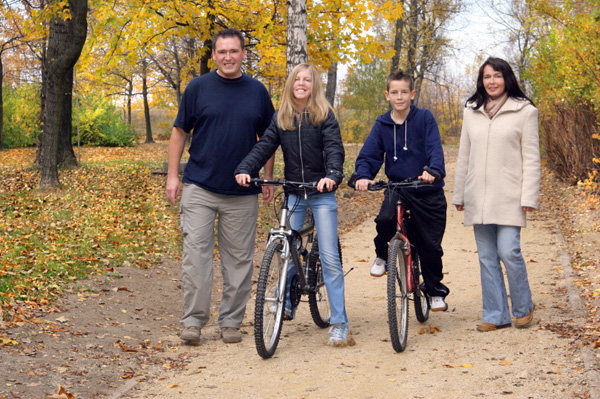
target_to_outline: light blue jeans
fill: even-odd
[[[523,317],[528,315],[533,307],[530,287],[528,281],[526,266],[520,248],[520,234],[521,228],[517,226],[489,225],[478,224],[473,226],[480,264],[483,307],[483,322],[499,325],[511,323],[511,315],[509,310],[506,290],[500,260],[504,264],[508,281],[512,308],[512,314],[516,317]]]
[[[335,192],[316,194],[305,199],[294,195],[290,195],[288,203],[290,211],[290,227],[295,230],[300,229],[303,225],[308,206],[311,208],[316,226],[320,256],[323,272],[323,276],[328,296],[331,312],[330,324],[344,323],[348,322],[345,306],[344,275],[338,249],[338,240],[337,205]],[[292,263],[288,275],[288,294],[291,278],[297,273]],[[285,307],[292,308],[288,296]]]

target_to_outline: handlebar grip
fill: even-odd
[[[438,173],[432,170],[429,166],[426,166],[422,169],[434,177],[434,181],[436,182],[440,180],[441,180],[441,175]]]
[[[355,184],[357,176],[356,172],[353,172],[349,179],[347,183],[347,185],[353,189],[356,189]]]

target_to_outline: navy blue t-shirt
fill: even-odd
[[[189,151],[190,156],[184,172],[183,182],[197,185],[211,192],[227,195],[242,195],[257,194],[261,190],[254,186],[247,188],[238,185],[235,180],[234,173],[235,168],[249,152],[268,126],[275,111],[268,92],[262,83],[244,74],[236,79],[223,78],[214,71],[191,80],[184,92],[174,126],[193,133],[191,145]]]

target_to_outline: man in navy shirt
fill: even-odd
[[[210,319],[210,303],[213,278],[214,228],[218,216],[218,242],[223,280],[222,297],[218,320],[223,341],[227,343],[240,342],[242,338],[239,330],[250,295],[259,189],[255,187],[242,187],[237,184],[234,177],[234,169],[248,153],[270,123],[274,110],[269,94],[263,84],[241,72],[241,66],[246,54],[243,35],[234,28],[218,32],[213,38],[212,57],[217,66],[217,70],[193,79],[188,85],[181,100],[168,147],[168,170],[166,188],[167,198],[174,206],[181,191],[180,216],[183,238],[182,271],[183,308],[181,339],[189,343],[199,343],[201,330]],[[189,154],[189,159],[183,175],[183,189],[179,183],[178,170],[188,132],[193,133]],[[265,166],[265,178],[273,179],[273,157]],[[273,197],[273,187],[263,189],[264,201],[268,202]]]

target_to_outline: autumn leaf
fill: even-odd
[[[64,387],[59,384],[57,384],[56,390],[56,394],[46,394],[46,398],[47,397],[55,399],[74,399],[75,397],[74,395],[68,392],[67,391]]]

